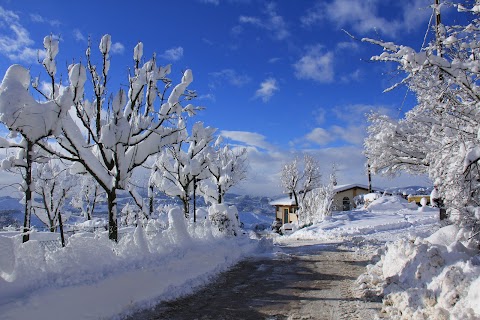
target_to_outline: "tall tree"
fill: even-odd
[[[195,192],[197,181],[201,180],[205,175],[207,166],[207,155],[210,145],[213,140],[213,135],[216,130],[215,128],[205,127],[202,122],[197,122],[193,126],[191,135],[183,137],[182,141],[165,148],[158,158],[155,165],[158,170],[154,170],[154,180],[157,186],[160,190],[170,196],[177,197],[182,201],[184,210],[185,217],[189,218],[191,194]]]
[[[208,178],[202,181],[200,186],[200,190],[206,200],[211,203],[219,204],[223,203],[226,192],[246,179],[248,170],[247,156],[247,152],[245,148],[233,149],[227,145],[222,145],[222,138],[219,137],[207,157],[208,164],[207,168],[209,173]]]
[[[33,200],[34,211],[35,215],[49,228],[51,232],[55,231],[58,226],[61,238],[62,246],[65,246],[65,239],[63,229],[64,215],[62,218],[62,210],[67,199],[70,195],[76,183],[75,177],[69,173],[67,168],[60,166],[60,164],[51,159],[49,162],[37,165],[34,171],[34,179],[35,193],[40,196],[42,203],[38,204]]]
[[[31,225],[31,216],[33,212],[33,198],[34,186],[33,173],[36,162],[43,162],[48,161],[48,157],[35,146],[35,142],[36,138],[27,131],[22,133],[25,128],[23,125],[19,128],[21,139],[18,143],[11,139],[0,138],[0,148],[5,149],[11,149],[15,150],[13,155],[10,156],[3,160],[1,164],[1,169],[21,175],[20,189],[22,193],[22,200],[24,207],[23,236],[22,241],[25,242],[29,240],[29,233]],[[23,122],[25,120],[19,117],[19,122]],[[11,132],[15,136],[16,132]]]
[[[105,201],[105,194],[97,182],[88,174],[84,174],[76,178],[79,183],[76,188],[76,192],[72,196],[71,201],[71,205],[77,209],[79,209],[86,220],[92,220],[93,215],[97,204],[102,201]]]
[[[303,158],[303,162],[296,156],[292,161],[285,164],[282,169],[281,176],[281,184],[285,192],[290,194],[294,197],[296,206],[299,206],[307,194],[314,189],[320,186],[321,180],[321,174],[318,160],[308,154],[304,154]]]
[[[426,171],[437,186],[448,207],[452,219],[462,225],[468,226],[478,231],[480,227],[479,218],[475,213],[480,203],[480,170],[479,172],[480,149],[478,138],[480,123],[478,108],[480,101],[480,77],[478,41],[480,34],[480,25],[478,5],[454,4],[460,14],[465,15],[458,20],[466,22],[462,25],[458,24],[450,26],[442,25],[439,20],[435,28],[435,39],[427,46],[419,51],[406,46],[369,39],[363,40],[383,48],[382,55],[373,56],[371,60],[391,62],[395,63],[402,74],[406,75],[399,84],[406,84],[416,96],[418,103],[405,117],[396,123],[391,124],[396,128],[390,135],[392,143],[400,149],[401,153],[390,152],[378,154],[379,160],[373,163],[374,169],[391,168],[400,168],[399,163],[405,163],[404,159],[413,160],[402,167],[411,170],[417,168]],[[379,131],[373,122],[367,142],[367,154],[381,147],[372,145],[382,141],[371,134]],[[440,6],[433,6],[437,17]],[[409,132],[396,137],[392,133]],[[406,150],[411,157],[405,158]]]

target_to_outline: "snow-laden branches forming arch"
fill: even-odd
[[[373,61],[394,62],[404,77],[400,84],[405,84],[416,96],[418,104],[401,119],[397,121],[378,115],[370,115],[369,135],[365,141],[365,152],[373,171],[393,174],[401,170],[413,172],[427,172],[447,204],[451,218],[460,224],[468,226],[478,233],[480,217],[476,208],[480,207],[480,171],[478,166],[480,158],[480,81],[480,22],[479,18],[480,8],[478,4],[468,7],[464,4],[456,3],[455,7],[465,23],[461,25],[446,25],[440,24],[434,29],[435,38],[429,45],[419,51],[409,47],[372,39],[363,39],[363,41],[380,46],[383,50],[382,54],[372,57]]]
[[[168,77],[171,71],[170,65],[157,67],[155,56],[146,61],[143,57],[143,43],[138,43],[134,50],[132,71],[128,78],[128,91],[121,89],[115,93],[110,87],[110,57],[111,39],[110,35],[104,35],[101,40],[98,49],[101,63],[97,65],[93,61],[93,48],[89,46],[86,51],[86,65],[75,63],[68,66],[68,79],[66,84],[60,82],[57,75],[56,55],[59,51],[58,41],[51,36],[44,37],[44,45],[47,53],[43,63],[50,86],[47,92],[41,91],[38,78],[32,82],[28,69],[18,65],[13,65],[8,69],[0,86],[0,121],[11,131],[20,133],[31,146],[36,146],[59,158],[71,161],[72,165],[70,171],[77,174],[90,174],[105,192],[108,204],[110,239],[117,240],[117,191],[127,189],[132,172],[146,162],[149,157],[161,151],[164,146],[177,143],[184,128],[179,120],[183,114],[193,115],[198,108],[189,103],[183,107],[183,103],[197,96],[195,92],[187,89],[193,80],[192,70],[186,70],[179,84],[172,86],[172,81]],[[37,102],[31,89],[41,92],[42,100]],[[46,138],[50,139],[54,144],[48,142]]]

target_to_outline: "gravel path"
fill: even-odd
[[[243,261],[228,271],[218,276],[216,280],[194,294],[174,301],[164,302],[151,309],[132,315],[129,319],[167,319],[176,320],[197,319],[202,320],[219,319],[363,319],[373,319],[381,307],[380,303],[368,302],[357,299],[353,293],[354,281],[364,271],[368,261],[339,244],[304,244],[294,246],[278,246],[274,256]]]

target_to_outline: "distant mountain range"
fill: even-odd
[[[231,194],[226,194],[225,199],[225,203],[229,205],[235,205],[240,213],[245,212],[264,215],[274,215],[274,211],[273,207],[269,205],[271,198],[265,197]],[[0,196],[0,229],[7,226],[12,226],[19,227],[23,225],[24,207],[19,201],[19,199],[7,196]],[[172,198],[161,194],[155,197],[156,205],[169,205],[176,204],[180,205],[180,201],[176,198]],[[119,196],[117,200],[120,208],[127,203],[134,204],[133,199],[126,193]],[[104,216],[107,212],[107,206],[104,201],[96,205],[96,216]],[[38,227],[45,227],[40,220],[34,215],[32,215],[32,225]],[[197,198],[197,207],[205,206],[203,198]],[[78,210],[66,204],[65,209],[74,212],[78,212]]]

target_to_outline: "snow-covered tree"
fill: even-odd
[[[299,217],[300,223],[307,225],[317,223],[323,221],[327,217],[332,215],[332,206],[335,194],[336,194],[334,189],[336,184],[336,176],[334,170],[330,175],[329,180],[327,184],[322,184],[308,193],[304,198],[300,205],[299,212]]]
[[[281,184],[285,192],[290,194],[294,197],[296,205],[299,206],[307,194],[314,189],[320,186],[321,180],[321,174],[318,160],[308,154],[304,154],[303,158],[303,162],[296,156],[292,161],[285,164],[282,169],[281,176]]]
[[[370,124],[367,130],[368,134],[364,144],[365,148],[365,154],[369,160],[370,168],[374,174],[379,173],[390,176],[393,176],[398,173],[404,171],[414,174],[426,173],[429,166],[427,158],[427,153],[433,146],[429,145],[422,136],[428,135],[428,129],[424,123],[416,123],[408,118],[399,121],[378,113],[372,113],[367,116]]]
[[[76,192],[73,193],[71,200],[71,204],[74,208],[79,209],[86,220],[91,220],[97,204],[100,202],[105,200],[105,193],[96,181],[89,174],[86,174],[77,176],[76,180],[79,182],[76,188]]]
[[[207,166],[209,177],[201,182],[200,190],[206,201],[212,204],[222,204],[227,191],[244,180],[247,176],[248,167],[247,158],[247,152],[245,148],[232,149],[229,145],[222,145],[222,138],[219,137],[208,155],[208,166]]]
[[[460,4],[454,5],[463,17],[458,21],[466,21],[463,25],[447,26],[439,23],[435,27],[435,40],[418,52],[410,47],[369,39],[363,40],[383,47],[383,53],[371,59],[378,61],[394,62],[401,73],[407,75],[399,84],[406,84],[416,96],[418,103],[405,117],[396,123],[392,122],[386,140],[382,142],[380,130],[374,122],[366,142],[367,154],[375,170],[388,170],[402,167],[409,170],[427,171],[449,209],[450,216],[460,224],[478,230],[480,218],[476,212],[480,204],[480,172],[478,168],[480,157],[479,131],[480,125],[480,115],[478,108],[480,101],[480,63],[479,39],[480,33],[479,2],[470,5]],[[385,153],[377,152],[381,147],[378,142],[391,149]],[[415,162],[400,165],[404,160]],[[434,10],[440,10],[440,6],[433,6]]]
[[[185,135],[179,143],[173,144],[163,150],[156,161],[155,166],[159,169],[154,171],[154,181],[159,190],[172,197],[177,197],[182,201],[185,217],[189,218],[191,197],[195,192],[197,183],[206,176],[207,160],[207,155],[210,145],[214,138],[213,135],[216,130],[215,128],[207,127],[201,122],[197,122],[193,126],[191,135],[187,137],[186,131],[183,131]]]
[[[35,193],[41,198],[42,202],[37,204],[34,200],[33,209],[36,216],[53,232],[59,227],[62,242],[62,246],[65,246],[65,241],[63,229],[63,224],[65,216],[62,217],[62,210],[65,203],[76,183],[76,178],[68,172],[68,169],[53,160],[49,162],[37,165],[34,171],[34,179]]]
[[[21,140],[17,143],[14,138],[18,135],[16,131],[11,132],[11,139],[0,138],[0,148],[5,149],[11,149],[15,150],[13,154],[2,160],[1,169],[21,175],[21,181],[19,189],[22,193],[23,196],[21,200],[24,205],[23,242],[29,241],[29,234],[31,223],[31,217],[33,210],[32,204],[34,188],[33,183],[33,171],[36,162],[44,162],[49,160],[35,145],[35,140],[43,138],[44,137],[36,137],[32,134],[22,125],[19,129]],[[22,122],[23,119],[19,116],[19,122]],[[3,121],[0,116],[0,121]]]
[[[68,80],[66,85],[61,85],[56,75],[57,68],[55,58],[58,52],[58,41],[51,36],[45,37],[44,43],[47,53],[43,64],[51,84],[49,92],[40,92],[38,79],[33,82],[33,87],[43,95],[43,101],[36,101],[29,89],[31,78],[28,70],[18,65],[11,66],[7,71],[0,87],[0,119],[12,131],[20,132],[28,138],[27,154],[35,144],[62,159],[73,162],[72,173],[89,173],[106,193],[109,217],[109,238],[117,241],[117,192],[126,188],[133,171],[145,163],[149,157],[159,152],[165,145],[177,142],[179,132],[184,128],[177,126],[177,120],[185,111],[192,115],[197,108],[190,104],[183,108],[182,101],[192,99],[196,94],[186,88],[193,80],[192,70],[185,70],[181,82],[169,92],[172,82],[167,76],[170,72],[170,66],[157,68],[155,56],[143,64],[143,44],[138,42],[133,55],[134,65],[128,79],[129,88],[127,93],[122,89],[112,96],[108,87],[109,82],[111,35],[104,35],[99,46],[101,64],[98,66],[93,63],[91,47],[86,48],[87,66],[77,63],[68,66]],[[54,137],[57,144],[55,149],[39,140],[47,137]],[[92,88],[91,94],[86,92],[85,88]],[[90,86],[85,86],[87,79],[90,79]],[[87,100],[90,95],[93,101]]]

